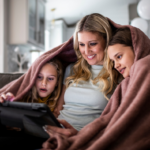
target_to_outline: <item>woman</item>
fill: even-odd
[[[61,102],[65,101],[65,105],[63,105],[63,109],[57,119],[65,120],[73,126],[78,131],[86,125],[94,120],[100,116],[107,103],[106,96],[110,96],[110,92],[112,92],[112,87],[109,86],[108,78],[108,74],[105,68],[103,68],[104,54],[106,48],[108,44],[109,39],[111,36],[111,32],[109,24],[106,18],[98,14],[92,14],[86,16],[79,21],[76,27],[74,35],[74,48],[78,59],[76,63],[72,64],[67,67],[65,75],[66,81],[66,86],[64,85],[63,93],[60,100],[59,106]],[[61,120],[61,122],[65,127],[65,125]],[[103,93],[105,93],[105,97],[104,97]],[[70,76],[71,69],[72,72]],[[105,87],[102,85],[105,84]]]
[[[110,24],[114,30],[119,29],[113,37],[109,44],[108,51],[107,68],[110,74],[110,82],[117,82],[116,75],[118,72],[123,75],[124,79],[117,87],[115,91],[103,112],[101,116],[86,126],[79,132],[75,135],[68,138],[64,135],[60,135],[53,130],[49,130],[54,134],[49,133],[51,137],[43,146],[45,149],[48,148],[65,150],[88,149],[93,150],[97,149],[106,150],[122,150],[122,149],[126,150],[130,149],[135,150],[143,150],[150,149],[150,127],[149,129],[150,115],[149,111],[150,103],[150,60],[150,40],[143,32],[136,28],[131,26],[123,26],[116,24],[109,19]]]

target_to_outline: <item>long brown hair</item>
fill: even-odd
[[[61,62],[58,59],[54,58],[52,59],[46,63],[46,64],[48,63],[52,65],[56,68],[57,72],[57,83],[58,83],[54,90],[51,94],[51,95],[47,101],[46,100],[46,104],[51,108],[52,111],[56,105],[56,104],[61,92],[62,86],[63,70]],[[36,89],[35,84],[32,88],[32,90],[27,93],[26,99],[25,97],[23,101],[30,102],[38,102],[38,93]]]
[[[116,44],[123,44],[125,46],[129,46],[133,49],[131,34],[130,29],[128,28],[120,28],[116,30],[113,36],[108,45],[108,46],[112,46]],[[110,83],[112,87],[115,83],[116,86],[123,78],[123,76],[114,68],[114,64],[113,63],[110,59],[108,55],[107,56],[106,67],[110,75]]]
[[[77,61],[73,67],[72,73],[73,73],[72,75],[67,78],[66,79],[66,86],[67,88],[70,84],[71,83],[77,83],[82,80],[87,81],[90,79],[91,75],[90,66],[87,62],[82,56],[79,49],[78,37],[78,33],[84,31],[92,32],[93,33],[97,33],[105,39],[106,43],[106,47],[104,51],[104,54],[108,46],[108,43],[112,35],[111,27],[109,23],[107,18],[97,13],[93,13],[93,14],[83,17],[77,24],[74,34],[74,47],[77,57],[78,60]],[[109,80],[108,82],[109,75],[106,69],[103,67],[99,74],[93,81],[94,85],[95,84],[100,81],[103,81],[104,85],[101,91],[104,92],[106,98],[107,98],[106,95],[110,93],[111,91],[108,92],[109,84]]]

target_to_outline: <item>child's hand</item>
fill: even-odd
[[[6,100],[9,101],[13,101],[15,97],[12,93],[9,92],[5,94],[4,93],[0,95],[0,103],[2,103]]]

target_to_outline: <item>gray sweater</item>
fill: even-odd
[[[84,81],[78,83],[80,84],[74,84],[70,86],[66,89],[64,97],[65,105],[63,105],[64,109],[61,111],[60,112],[60,116],[59,114],[58,119],[63,119],[65,120],[72,125],[75,129],[79,130],[100,116],[102,112],[107,104],[107,100],[104,97],[103,93],[101,92],[100,91],[99,84],[101,84],[103,83],[99,83],[96,85],[95,86],[92,82],[92,78],[93,80],[99,73],[103,67],[104,66],[96,65],[92,65],[91,68],[92,76],[90,80],[86,82]],[[71,67],[74,65],[70,64],[66,69],[64,80],[68,75],[69,77],[70,73]]]

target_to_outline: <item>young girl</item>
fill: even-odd
[[[130,71],[132,64],[133,66],[135,55],[133,49],[131,36],[131,32],[130,32],[129,28],[120,28],[122,29],[118,29],[111,40],[110,39],[109,46],[107,52],[108,55],[107,60],[107,68],[110,74],[110,78],[112,82],[111,83],[115,82],[115,83],[119,81],[117,80],[119,79],[115,78],[116,74],[120,74],[124,77],[122,78],[126,78],[130,76]]]
[[[62,82],[63,71],[62,70],[62,66],[59,60],[55,58],[45,64],[40,70],[37,77],[34,85],[30,91],[26,94],[22,100],[24,102],[33,102],[44,103],[48,105],[50,107],[51,111],[53,111],[57,102],[58,97],[59,98],[61,90]],[[2,94],[0,97],[0,102],[4,102],[2,101],[7,100],[13,101],[15,98],[15,96],[11,93],[10,92],[5,95],[6,94]]]

